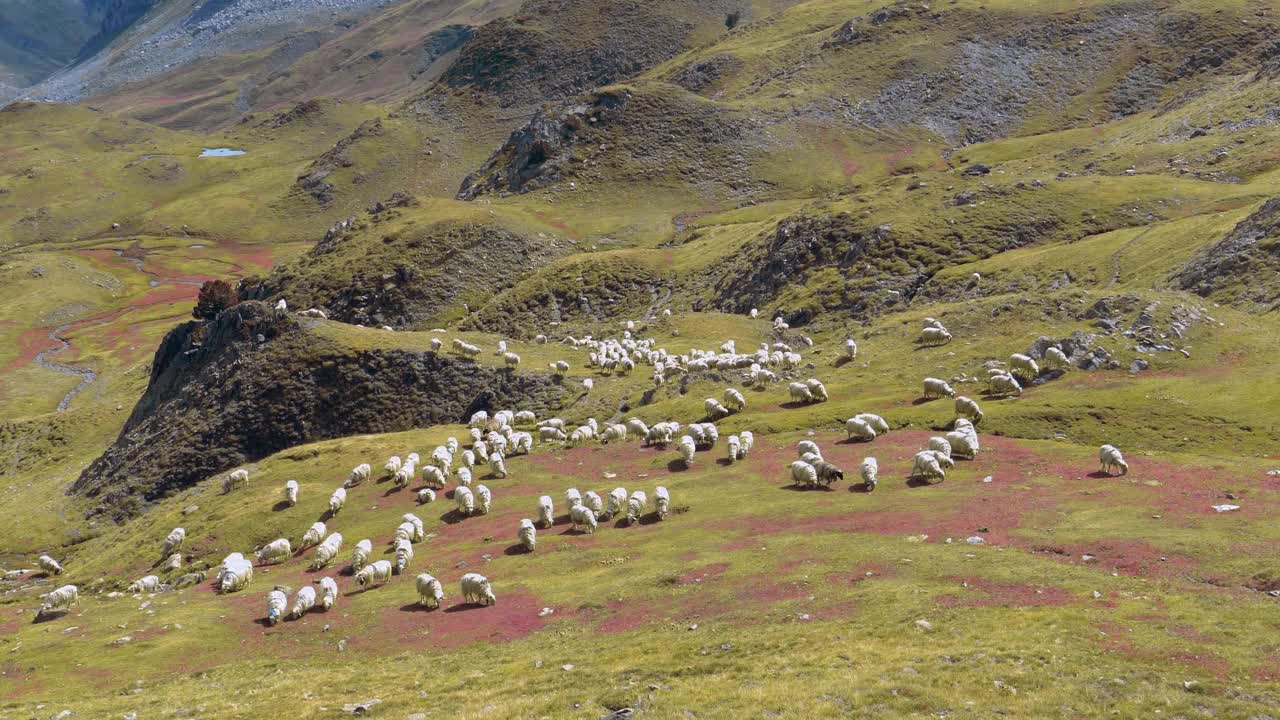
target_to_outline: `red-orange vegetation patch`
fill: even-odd
[[[957,583],[967,583],[968,587],[956,593],[937,597],[937,603],[945,607],[1000,607],[1004,608],[1025,607],[1059,607],[1071,604],[1077,599],[1065,588],[1049,585],[1036,585],[1021,583],[999,583],[976,578],[950,578]]]
[[[36,356],[45,351],[59,348],[59,343],[49,338],[50,328],[33,328],[22,333],[18,339],[18,355],[3,367],[0,373],[6,373],[15,369],[23,367],[33,362]]]
[[[1145,541],[1128,539],[1102,538],[1088,545],[1056,544],[1050,545],[1040,544],[1033,547],[1032,551],[1072,564],[1087,564],[1131,576],[1158,576],[1167,577],[1186,574],[1195,570],[1198,566],[1195,560],[1181,556],[1165,553]]]
[[[1264,662],[1253,668],[1250,672],[1251,677],[1257,681],[1273,682],[1280,681],[1280,653],[1273,653]]]
[[[637,599],[627,602],[609,601],[606,606],[608,616],[598,625],[598,631],[607,634],[626,632],[659,621],[680,621],[720,616],[729,610],[715,593],[707,590],[698,590],[671,597],[652,599]],[[578,613],[589,617],[597,614],[593,609]]]
[[[715,578],[725,573],[730,566],[726,563],[716,563],[692,569],[679,576],[676,584],[681,585],[687,585],[701,583]]]
[[[845,179],[849,180],[859,173],[861,168],[851,155],[843,137],[835,130],[829,128],[820,131],[818,136],[820,141],[819,149],[837,162]]]
[[[913,155],[915,151],[915,145],[906,145],[885,158],[885,168],[887,173],[891,175],[895,174],[899,172],[903,163]]]
[[[427,611],[411,603],[403,606],[384,609],[372,631],[352,643],[358,647],[365,646],[371,649],[383,648],[395,640],[399,645],[428,646],[444,649],[450,649],[478,643],[506,643],[521,639],[543,628],[553,616],[540,616],[544,605],[535,595],[523,590],[504,591],[497,587],[498,603],[488,607],[463,604],[461,597],[448,596],[442,609]]]
[[[621,485],[627,482],[648,479],[636,477],[642,474],[652,475],[656,472],[664,472],[653,468],[652,463],[655,455],[662,452],[655,448],[646,448],[634,443],[621,443],[611,446],[577,447],[551,453],[540,453],[528,456],[530,465],[554,474],[571,474],[579,482]],[[606,472],[616,474],[616,478],[604,478]]]
[[[10,685],[11,691],[0,697],[7,701],[16,700],[24,696],[31,695],[38,691],[44,691],[45,683],[35,677],[31,669],[24,670],[16,664],[10,663],[0,667],[0,678]]]
[[[871,580],[892,577],[897,574],[896,568],[891,566],[878,563],[861,563],[852,570],[828,574],[826,578],[827,582],[836,585],[852,585]]]

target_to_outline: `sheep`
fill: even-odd
[[[816,378],[810,378],[806,383],[815,402],[826,402],[829,398],[824,384]]]
[[[634,435],[641,438],[647,438],[649,431],[649,427],[639,418],[633,417],[627,420],[626,427],[629,435]]]
[[[981,409],[977,402],[970,398],[963,396],[957,396],[955,399],[955,412],[957,418],[964,418],[970,420],[975,423],[980,423],[984,416]]]
[[[1046,369],[1068,369],[1070,366],[1070,360],[1060,348],[1055,346],[1051,346],[1045,349],[1043,361]]]
[[[158,576],[154,575],[147,575],[135,581],[127,588],[127,592],[134,593],[154,593],[159,592],[161,584]]]
[[[274,313],[276,318],[282,318],[288,313],[288,307],[285,299],[281,298],[277,302],[274,307]]]
[[[443,343],[441,339],[433,337],[430,342],[431,352],[438,353],[442,347]]]
[[[935,451],[950,458],[952,453],[952,446],[948,439],[943,437],[934,436],[928,439],[926,449]]]
[[[414,554],[412,543],[406,539],[402,539],[397,541],[394,547],[395,561],[393,572],[396,574],[404,574]]]
[[[530,426],[536,424],[536,415],[534,412],[525,410],[515,412],[513,424],[520,426]]]
[[[484,576],[477,573],[467,573],[462,576],[460,583],[465,602],[488,606],[496,604],[496,598],[489,580]]]
[[[941,329],[945,326],[938,320],[932,317],[927,317],[923,319],[923,328],[932,328]]]
[[[627,504],[627,514],[626,518],[629,525],[637,522],[643,514],[647,504],[647,496],[643,491],[637,490],[632,493],[628,499]]]
[[[654,497],[655,507],[659,520],[665,520],[669,514],[670,510],[670,500],[668,490],[663,486],[658,486],[655,490]]]
[[[814,442],[810,440],[802,440],[797,443],[797,451],[798,455],[803,456],[804,454],[811,453],[818,456],[818,459],[821,459],[821,452],[819,446]]]
[[[687,435],[683,435],[680,440],[680,452],[682,461],[686,467],[691,467],[696,451],[696,445],[694,439]]]
[[[717,400],[713,398],[707,398],[704,403],[704,407],[705,415],[711,420],[717,420],[728,416],[731,412],[726,408]]]
[[[446,484],[446,480],[444,472],[438,467],[434,465],[424,465],[422,472],[422,482],[427,487],[436,490],[443,490]]]
[[[979,446],[976,433],[956,430],[946,433],[944,437],[950,448],[949,457],[971,460],[975,459]]]
[[[935,397],[954,397],[956,393],[947,382],[936,378],[928,377],[923,380],[924,396],[927,399]]]
[[[412,513],[406,513],[402,515],[402,523],[408,523],[413,526],[414,532],[411,538],[411,542],[422,542],[425,537],[425,530],[423,522],[419,517]]]
[[[753,319],[757,319],[760,311],[756,308],[752,308],[749,313],[749,316]]]
[[[818,478],[816,468],[809,463],[802,460],[797,460],[790,463],[790,471],[793,483],[794,484],[801,487],[815,487],[818,483]]]
[[[519,544],[528,552],[533,552],[536,546],[537,531],[533,521],[527,518],[520,521],[517,533],[517,539]]]
[[[872,491],[876,488],[878,480],[878,463],[875,457],[867,457],[862,462],[860,466],[860,476],[862,483],[868,487]]]
[[[600,437],[601,444],[607,444],[612,441],[626,441],[628,433],[627,425],[622,424],[613,424],[608,427]]]
[[[549,495],[542,495],[538,501],[538,523],[545,528],[550,528],[554,523],[554,507],[552,499]]]
[[[346,490],[340,487],[334,490],[329,500],[328,509],[330,516],[336,516],[346,503]]]
[[[41,619],[56,611],[63,610],[68,610],[73,606],[78,604],[78,586],[69,584],[60,587],[55,590],[41,596],[41,605],[36,614],[37,619]]]
[[[599,516],[604,511],[604,502],[600,495],[593,491],[587,491],[583,497],[582,504],[589,508]]]
[[[224,561],[224,566],[220,572],[217,583],[220,592],[225,594],[242,589],[252,581],[253,575],[253,567],[249,561],[241,556],[237,558],[229,558]]]
[[[336,581],[329,577],[324,577],[319,580],[319,584],[321,589],[321,607],[326,611],[330,610],[335,604],[339,593]]]
[[[856,417],[853,417],[846,420],[845,427],[847,435],[847,439],[852,440],[856,439],[869,441],[874,440],[877,436],[876,430],[868,423]]]
[[[352,558],[351,564],[352,572],[357,573],[367,565],[373,550],[371,539],[363,539],[356,543]]]
[[[475,510],[475,498],[473,493],[470,488],[464,486],[460,486],[454,489],[454,500],[457,512],[465,516],[470,516]]]
[[[854,416],[857,419],[862,421],[870,426],[878,435],[882,435],[890,431],[890,426],[884,418],[876,414],[870,413],[860,413]]]
[[[571,366],[566,360],[558,360],[548,364],[549,368],[557,374],[562,375],[568,372]]]
[[[508,475],[503,456],[500,452],[496,451],[490,455],[489,460],[490,471],[493,476],[499,479],[505,479]]]
[[[51,557],[47,555],[40,555],[37,561],[39,567],[48,574],[54,576],[61,575],[64,571],[63,567],[55,560]]]
[[[475,452],[469,449],[467,450],[463,450],[460,456],[461,458],[461,467],[470,468],[476,466],[477,458]]]
[[[331,533],[316,549],[315,556],[310,568],[317,570],[328,566],[335,560],[342,544],[343,539],[341,533]]]
[[[1015,353],[1010,356],[1010,375],[1017,377],[1021,377],[1027,380],[1034,380],[1040,375],[1040,369],[1036,361],[1027,355]]]
[[[582,379],[582,383],[584,390],[588,393],[593,389],[594,385],[593,379],[589,378]]]
[[[649,445],[660,445],[664,446],[670,443],[675,433],[679,431],[680,427],[678,423],[672,422],[659,422],[650,428],[645,438],[645,442]]]
[[[537,334],[534,339],[535,344],[547,344],[549,338],[544,334]]]
[[[504,340],[500,340],[497,345],[494,355],[501,356],[507,351],[507,342]]]
[[[385,476],[394,476],[397,471],[401,468],[403,464],[402,459],[398,456],[391,456],[384,466]]]
[[[286,538],[278,538],[257,550],[256,557],[258,564],[263,565],[270,564],[275,561],[284,561],[292,556],[292,549],[290,541]]]
[[[578,506],[583,504],[581,493],[575,488],[568,488],[565,493],[566,502],[570,508]]]
[[[732,412],[743,412],[746,408],[746,402],[745,398],[741,392],[734,388],[726,388],[723,394],[725,406]]]
[[[856,360],[858,349],[857,343],[854,339],[850,338],[844,342],[844,350],[845,356],[850,361]]]
[[[268,593],[266,623],[269,626],[274,626],[283,615],[287,607],[287,597],[284,592],[277,590],[273,590]]]
[[[385,584],[392,577],[392,563],[387,560],[378,560],[366,566],[356,573],[355,578],[358,585],[362,588],[374,582],[380,582]]]
[[[368,480],[371,474],[371,466],[367,463],[362,463],[351,470],[348,478],[345,482],[343,487],[348,488],[357,486],[367,480]]]
[[[412,523],[407,521],[402,521],[397,527],[393,535],[392,545],[402,540],[412,540],[415,532],[415,529]]]
[[[476,485],[475,495],[478,514],[484,515],[491,513],[492,495],[490,489],[482,484]]]
[[[952,339],[952,335],[945,328],[937,327],[927,327],[922,330],[918,340],[919,343],[926,346],[935,346],[948,344]]]
[[[416,499],[417,499],[418,504],[425,504],[434,502],[436,498],[436,494],[434,490],[429,488],[423,488],[418,490]]]
[[[794,402],[808,403],[814,400],[813,396],[807,384],[799,382],[793,382],[789,384],[790,399]]]
[[[608,494],[607,506],[601,516],[604,519],[608,519],[622,512],[628,497],[626,490],[621,487],[617,487]]]
[[[247,485],[249,478],[249,474],[247,470],[242,468],[234,471],[228,474],[224,481],[223,488],[224,493],[228,494],[236,489]]]
[[[162,544],[161,556],[167,556],[174,551],[181,547],[185,539],[186,532],[184,528],[180,527],[176,527],[168,534]]]
[[[1021,393],[1022,389],[1021,385],[1012,375],[1004,374],[998,374],[990,376],[989,380],[992,393],[1000,395],[1017,395]]]
[[[1121,475],[1127,475],[1128,469],[1128,465],[1119,449],[1109,444],[1101,445],[1099,453],[1099,458],[1102,472],[1110,475],[1113,468],[1119,469]]]
[[[430,574],[423,573],[416,576],[415,584],[420,604],[425,606],[429,609],[439,609],[445,597],[441,582]]]
[[[940,458],[935,451],[925,450],[916,454],[913,461],[913,466],[910,477],[914,479],[923,479],[931,482],[934,478],[941,480],[945,480],[945,473],[940,465]]]
[[[735,435],[731,435],[726,441],[727,447],[727,458],[731,464],[739,459],[741,452],[741,442],[739,436]]]
[[[573,529],[588,534],[593,534],[597,528],[597,520],[595,512],[584,505],[575,505],[570,508],[570,517]]]
[[[744,431],[739,434],[740,445],[741,444],[739,456],[738,460],[745,459],[752,449],[754,442],[754,437],[752,431]]]
[[[568,440],[568,444],[572,446],[580,445],[594,438],[595,432],[590,426],[580,426],[570,433]]]
[[[843,481],[844,477],[843,470],[834,464],[824,461],[819,461],[813,464],[817,477],[818,482],[826,486],[829,486],[838,481]]]
[[[297,504],[299,485],[296,480],[290,480],[286,482],[284,489],[285,503],[291,507]]]
[[[304,535],[300,543],[299,550],[303,551],[320,543],[327,531],[326,526],[324,522],[315,522]]]
[[[289,617],[296,620],[308,611],[314,608],[316,601],[316,593],[314,588],[310,586],[304,586],[297,593]]]
[[[446,476],[451,472],[453,459],[453,453],[445,446],[438,446],[433,449],[430,457],[429,464],[438,468]]]

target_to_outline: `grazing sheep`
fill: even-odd
[[[371,540],[367,539],[361,539],[356,545],[353,554],[351,566],[353,572],[357,573],[367,565],[372,554],[373,549]]]
[[[161,555],[166,556],[181,547],[185,539],[186,532],[184,528],[180,527],[176,527],[168,534],[162,544],[162,550]]]
[[[290,612],[290,618],[295,620],[299,618],[308,611],[314,608],[316,601],[316,593],[314,588],[310,586],[304,586],[296,593],[294,604]]]
[[[287,607],[287,597],[284,592],[277,590],[273,590],[268,593],[267,604],[266,624],[269,626],[274,626],[284,614]]]
[[[536,539],[537,533],[536,528],[532,520],[525,518],[520,521],[517,533],[517,539],[520,545],[527,551],[532,552],[536,546]]]
[[[127,592],[134,593],[155,593],[159,591],[161,586],[159,577],[155,575],[147,575],[137,580],[127,588]]]
[[[584,390],[588,393],[593,389],[594,385],[593,379],[587,378],[582,380],[582,384],[584,388]]]
[[[951,335],[945,328],[935,327],[926,327],[921,332],[919,339],[919,343],[923,345],[930,346],[944,345],[949,343],[952,339]]]
[[[505,365],[509,368],[515,368],[520,364],[521,358],[518,354],[511,352],[506,352],[502,355]]]
[[[812,378],[806,381],[811,394],[816,402],[826,402],[829,398],[827,391],[824,384],[816,378]]]
[[[311,569],[317,570],[328,566],[335,560],[342,545],[343,538],[340,533],[332,533],[317,547]]]
[[[604,511],[604,502],[600,495],[593,491],[588,491],[584,494],[582,504],[589,508],[599,516]]]
[[[952,451],[952,445],[946,438],[935,436],[928,439],[926,449],[937,452],[950,458]]]
[[[566,501],[570,508],[583,504],[582,496],[576,488],[570,488],[566,490],[565,495]]]
[[[422,481],[425,486],[434,490],[443,490],[446,484],[446,480],[444,472],[438,467],[434,465],[424,465],[422,472]]]
[[[668,490],[663,486],[658,486],[655,490],[654,497],[655,507],[659,520],[665,520],[668,516],[670,512],[670,500]]]
[[[299,486],[298,482],[295,480],[290,480],[286,482],[284,489],[285,501],[289,507],[296,505],[298,496]]]
[[[875,457],[867,457],[862,462],[860,468],[860,477],[863,483],[872,491],[876,488],[878,480],[878,463]]]
[[[48,574],[56,576],[61,575],[64,571],[63,567],[55,560],[51,557],[47,555],[41,555],[37,561],[39,567]]]
[[[391,579],[393,568],[392,563],[387,560],[378,560],[366,566],[356,573],[355,578],[358,585],[364,587],[374,582],[380,582],[384,584]]]
[[[441,339],[433,337],[430,342],[431,351],[437,353],[439,352],[442,347],[443,343]]]
[[[642,491],[637,490],[632,493],[628,499],[627,504],[627,521],[629,525],[637,522],[643,514],[647,504],[647,495]]]
[[[292,555],[292,549],[290,541],[286,538],[279,538],[262,547],[257,551],[256,556],[258,564],[262,565],[266,565],[276,561],[284,561],[289,559]]]
[[[420,604],[430,609],[439,609],[445,597],[441,582],[430,574],[423,573],[416,576],[415,584]]]
[[[253,579],[253,568],[250,562],[238,553],[233,553],[238,556],[225,559],[217,581],[218,588],[221,593],[229,593],[245,588]]]
[[[242,468],[234,471],[228,474],[224,481],[223,488],[224,493],[229,493],[236,489],[247,485],[249,478],[249,474],[247,470]]]
[[[351,470],[348,479],[344,482],[344,487],[348,488],[357,486],[367,480],[371,475],[371,466],[367,463],[362,463]]]
[[[725,406],[734,412],[741,412],[745,410],[747,404],[745,398],[741,392],[734,388],[727,388],[723,394]]]
[[[422,488],[417,493],[417,502],[420,504],[424,504],[434,502],[436,498],[436,494],[434,490],[429,488]]]
[[[854,416],[854,417],[868,424],[872,429],[876,431],[877,435],[882,435],[890,431],[890,427],[883,417],[872,413],[860,413]]]
[[[588,534],[593,534],[597,528],[597,522],[596,513],[584,505],[575,505],[570,508],[570,517],[573,529]]]
[[[957,418],[964,418],[976,423],[980,423],[984,416],[977,402],[965,396],[957,396],[955,399],[955,411]]]
[[[741,452],[741,442],[739,436],[735,435],[731,435],[726,441],[727,447],[727,457],[731,464],[739,459]]]
[[[757,319],[760,311],[756,308],[752,308],[749,313],[749,316],[753,319]]]
[[[611,491],[608,495],[607,505],[602,516],[603,519],[608,519],[622,512],[627,502],[627,493],[624,488],[618,487]]]
[[[819,447],[815,442],[808,440],[802,440],[797,442],[797,451],[798,455],[803,456],[804,454],[811,453],[818,456],[821,460],[821,452]]]
[[[545,528],[550,528],[554,523],[554,507],[552,499],[549,495],[542,495],[538,501],[538,523]]]
[[[299,550],[303,551],[320,543],[322,538],[325,537],[327,530],[325,523],[321,522],[315,522],[304,535],[299,546]]]
[[[335,604],[339,593],[336,581],[330,577],[322,577],[319,582],[321,590],[321,607],[328,612]]]
[[[536,344],[547,344],[549,338],[544,334],[537,334],[534,339]]]
[[[335,489],[330,498],[328,507],[330,516],[336,516],[346,503],[346,491],[343,487]]]
[[[790,399],[794,402],[808,403],[815,401],[811,391],[806,383],[796,382],[791,382],[789,386]]]
[[[1128,465],[1119,449],[1113,446],[1107,444],[1101,446],[1099,453],[1099,459],[1101,466],[1101,470],[1105,473],[1110,474],[1113,468],[1118,469],[1121,475],[1127,475],[1128,469]]]
[[[456,508],[459,513],[465,516],[469,516],[475,511],[475,500],[474,495],[470,488],[460,486],[454,489],[454,499]]]
[[[856,417],[852,417],[847,420],[845,424],[846,433],[849,440],[857,439],[870,441],[875,439],[877,434],[874,428],[868,423]]]
[[[1010,374],[1016,377],[1021,377],[1027,380],[1033,380],[1038,377],[1040,373],[1040,369],[1036,361],[1027,355],[1014,353],[1010,357]]]
[[[1044,350],[1044,363],[1046,369],[1068,369],[1070,366],[1070,360],[1060,348],[1055,346],[1050,346]]]
[[[78,586],[69,584],[60,587],[55,590],[41,596],[41,605],[36,614],[37,619],[41,619],[55,611],[68,610],[73,606],[78,604]]]
[[[397,527],[393,535],[392,545],[402,540],[411,540],[415,532],[415,528],[411,522],[402,521]]]
[[[530,426],[536,424],[536,415],[534,412],[525,410],[515,412],[513,424],[520,426]]]
[[[938,320],[932,317],[926,317],[923,321],[923,328],[932,328],[941,329],[945,326]]]
[[[503,456],[500,452],[495,451],[489,455],[489,465],[491,474],[495,477],[501,479],[505,479],[508,475]]]
[[[844,352],[849,361],[856,360],[858,349],[857,343],[854,339],[850,338],[844,342]]]
[[[945,473],[940,464],[940,459],[937,452],[926,450],[916,454],[913,461],[913,466],[910,477],[914,479],[923,479],[932,482],[932,479],[945,480]]]
[[[1020,394],[1022,390],[1020,383],[1012,376],[1007,374],[997,374],[991,376],[989,380],[991,393],[1001,395]]]
[[[816,472],[818,482],[825,486],[829,486],[838,481],[843,481],[844,477],[843,470],[834,464],[824,461],[819,461],[813,465]]]
[[[395,561],[393,573],[397,574],[404,574],[414,554],[412,543],[406,539],[402,539],[397,541],[394,547]]]
[[[626,441],[628,433],[627,425],[622,424],[612,424],[601,434],[600,439],[601,444],[607,444],[612,441]]]
[[[802,460],[797,460],[790,463],[790,471],[793,484],[802,487],[815,487],[818,483],[818,477],[816,469],[814,466]]]
[[[925,399],[937,397],[954,397],[956,393],[947,382],[936,378],[928,377],[923,380],[924,394]]]
[[[181,553],[174,552],[168,556],[164,564],[164,570],[167,572],[176,571],[181,569],[183,559]]]
[[[979,445],[976,433],[957,430],[945,433],[945,439],[950,449],[949,456],[955,458],[974,460],[979,449]]]
[[[738,435],[741,445],[739,460],[744,459],[750,452],[754,444],[754,437],[752,432],[748,431],[744,431]]]
[[[425,530],[423,522],[419,517],[412,513],[406,513],[402,515],[402,522],[410,523],[414,528],[413,536],[410,538],[413,543],[422,542],[425,537]]]
[[[383,467],[387,476],[394,476],[397,471],[402,467],[403,463],[399,456],[391,456]]]
[[[595,430],[589,425],[580,426],[570,433],[568,440],[568,444],[574,446],[581,445],[595,437]]]
[[[285,299],[281,298],[277,302],[274,307],[274,313],[276,318],[282,318],[288,313],[288,307]]]
[[[548,426],[539,429],[539,440],[545,443],[552,442],[565,442],[568,438],[564,431],[558,428]]]
[[[680,452],[682,461],[686,467],[691,467],[696,451],[696,445],[694,439],[687,435],[683,435],[680,440]]]
[[[477,573],[467,573],[461,577],[461,586],[464,602],[488,606],[496,604],[496,599],[491,585],[486,577]]]
[[[713,398],[707,398],[704,403],[704,411],[707,417],[714,421],[728,416],[731,412],[717,400]]]
[[[478,513],[482,515],[489,514],[491,510],[492,496],[491,491],[483,484],[476,485],[475,495]]]

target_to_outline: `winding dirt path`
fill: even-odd
[[[93,370],[77,368],[48,360],[48,356],[63,352],[70,347],[70,343],[59,335],[71,327],[75,323],[67,323],[50,331],[47,337],[59,346],[42,351],[35,356],[34,362],[41,367],[58,373],[76,375],[81,377],[81,382],[62,398],[57,407],[58,412],[66,412],[75,396],[97,379],[97,374]]]

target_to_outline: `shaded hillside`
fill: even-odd
[[[488,369],[428,352],[388,351],[351,351],[307,332],[308,321],[291,316],[278,319],[266,303],[246,302],[225,311],[212,321],[185,323],[169,333],[156,353],[149,386],[116,442],[81,474],[70,490],[98,500],[93,514],[106,513],[118,518],[133,514],[146,502],[157,500],[223,471],[301,443],[356,434],[389,432],[463,420],[477,409],[524,406],[540,413],[560,402],[563,390],[548,378]]]
[[[12,87],[11,92],[41,81],[67,64],[88,58],[102,49],[156,4],[158,0],[7,0],[0,4],[0,81],[8,79]],[[8,98],[0,89],[0,103]]]
[[[1240,223],[1222,240],[1199,253],[1175,278],[1176,286],[1183,290],[1252,308],[1270,311],[1276,310],[1280,301],[1280,198],[1273,198]]]

